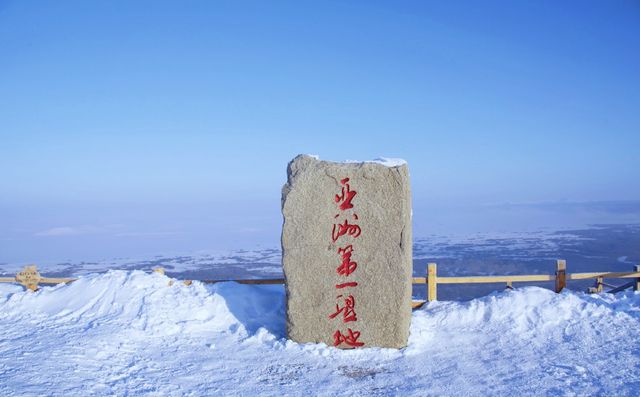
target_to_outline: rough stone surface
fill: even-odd
[[[411,227],[411,198],[407,165],[390,167],[372,162],[358,163],[338,163],[322,161],[308,155],[299,155],[288,164],[288,181],[282,189],[282,207],[284,221],[282,235],[283,263],[287,292],[287,330],[289,338],[299,343],[312,342],[336,345],[341,348],[364,347],[385,347],[400,348],[406,346],[411,317],[412,238]],[[345,262],[356,262],[357,266],[350,275],[339,274],[338,269],[343,263],[343,255],[338,251],[352,245],[351,259]],[[357,225],[361,230],[353,229],[334,240],[345,220],[351,225]],[[351,201],[353,209],[340,198],[350,194],[341,195],[347,183],[351,192],[356,192]],[[353,310],[358,321],[346,321],[353,317],[353,311],[347,310],[349,294],[354,298]],[[349,282],[357,282],[357,286],[339,288],[335,286]],[[352,343],[357,335],[356,347],[346,340],[350,335]],[[343,337],[335,335],[338,330]],[[344,178],[349,178],[345,185]]]

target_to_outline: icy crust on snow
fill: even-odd
[[[408,348],[398,350],[373,348],[345,351],[321,345],[291,343],[284,338],[284,290],[282,286],[254,286],[229,283],[185,286],[177,281],[170,287],[168,277],[140,272],[112,271],[105,274],[84,276],[71,285],[46,287],[33,294],[16,285],[0,284],[0,395],[48,395],[57,396],[124,395],[180,396],[185,395],[309,395],[346,396],[355,395],[635,395],[640,384],[640,294],[631,292],[615,295],[592,296],[573,292],[556,293],[535,286],[496,294],[467,302],[434,302],[414,311]]]

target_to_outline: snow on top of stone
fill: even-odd
[[[367,162],[371,162],[380,164],[388,167],[392,167],[401,166],[407,164],[407,163],[404,159],[396,158],[392,158],[380,157]]]
[[[401,166],[407,164],[407,161],[403,159],[397,158],[378,157],[372,160],[367,160],[363,161],[357,160],[353,160],[349,159],[342,162],[343,163],[351,164],[352,163],[373,163],[380,164],[387,167],[394,167]],[[317,160],[320,160],[320,156],[308,154],[306,155],[312,157]]]

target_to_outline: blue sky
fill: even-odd
[[[514,203],[640,200],[640,77],[640,4],[634,1],[436,2],[329,1],[325,2],[163,1],[51,1],[0,1],[0,262],[30,259],[126,255],[167,250],[196,250],[254,243],[277,243],[280,231],[280,193],[287,162],[298,153],[313,153],[330,160],[402,157],[410,163],[417,234],[445,230],[449,220],[439,209]]]

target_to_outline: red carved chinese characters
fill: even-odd
[[[348,282],[346,283],[336,284],[336,289],[340,289],[350,287],[354,287],[358,285],[358,283],[356,282]]]
[[[330,315],[329,318],[332,319],[339,315],[341,312],[343,315],[343,321],[344,323],[348,322],[357,321],[357,316],[355,312],[355,299],[352,295],[348,295],[344,300],[344,306],[340,307],[337,303],[336,305],[336,312]],[[343,295],[339,295],[338,298],[343,297]]]
[[[341,255],[341,262],[340,266],[336,269],[337,273],[342,276],[348,276],[356,270],[357,266],[357,262],[351,260],[351,254],[353,251],[353,245],[349,245],[344,248],[339,248],[337,253]]]
[[[335,195],[335,202],[337,203],[341,202],[339,209],[343,211],[349,209],[354,208],[351,202],[358,192],[354,191],[350,191],[349,178],[343,178],[340,183],[343,185],[341,195]]]
[[[362,342],[358,342],[358,338],[360,337],[361,332],[357,331],[354,331],[350,328],[347,329],[348,334],[346,335],[342,334],[338,329],[333,335],[334,339],[334,346],[338,346],[343,343],[347,344],[349,346],[356,347],[360,347],[365,344]]]
[[[361,234],[361,230],[359,226],[354,224],[349,224],[347,219],[345,219],[343,224],[333,224],[332,237],[334,243],[342,236],[346,234],[350,235],[356,238]]]
[[[338,223],[334,223],[331,235],[332,242],[336,243],[340,238],[352,240],[357,239],[362,233],[360,226],[354,223],[349,223],[349,219],[359,220],[358,215],[353,212],[354,205],[352,201],[358,194],[356,190],[352,190],[347,177],[340,181],[341,186],[341,194],[336,194],[334,200],[338,205],[339,213],[334,218],[343,218]],[[354,296],[358,282],[345,280],[345,282],[339,282],[334,286],[338,290],[348,291],[335,297],[338,301],[335,306],[335,311],[327,317],[332,320],[338,318],[344,323],[354,323],[358,321],[356,310],[356,300]],[[353,241],[351,243],[337,249],[339,257],[339,264],[335,269],[339,277],[351,277],[358,267],[358,263],[352,260],[352,255],[354,251]],[[359,341],[361,332],[348,327],[345,333],[337,329],[333,335],[334,346],[362,347],[364,343]]]

